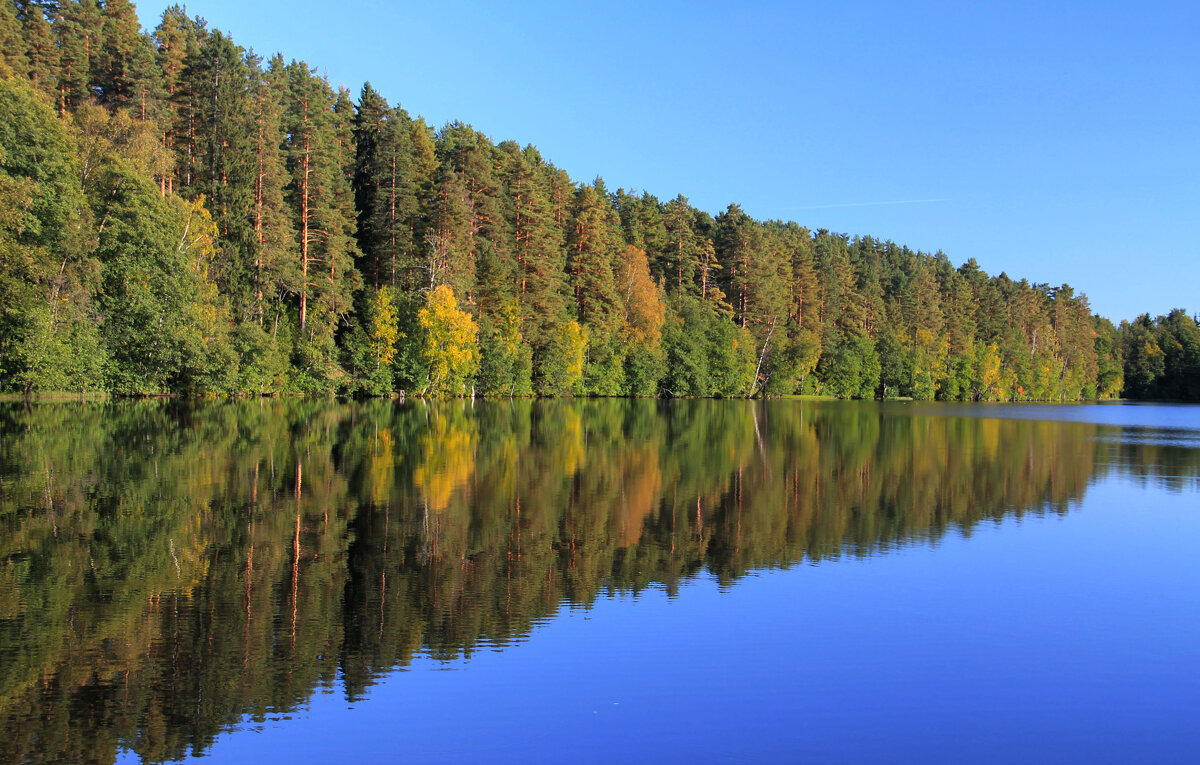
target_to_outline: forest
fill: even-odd
[[[530,145],[499,141],[459,121],[435,128],[371,88],[334,88],[309,62],[262,57],[174,5],[146,32],[129,0],[4,1],[0,3],[0,391],[246,396],[283,395],[778,397],[786,395],[991,401],[1132,398],[1200,401],[1200,326],[1184,309],[1115,326],[1073,289],[986,274],[972,258],[956,268],[944,253],[917,252],[895,242],[752,218],[735,203],[715,216],[688,202],[573,180]]]

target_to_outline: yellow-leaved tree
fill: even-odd
[[[369,328],[369,356],[376,364],[377,368],[390,366],[396,354],[396,345],[401,336],[399,329],[399,315],[391,287],[383,286],[376,293],[371,306],[371,320]]]
[[[479,357],[477,339],[479,327],[469,314],[459,309],[453,290],[448,285],[440,285],[428,293],[426,304],[418,313],[418,323],[422,333],[421,356],[428,372],[428,391],[434,395],[459,395],[465,392],[465,385],[478,369]]]
[[[657,392],[658,382],[665,375],[665,355],[661,343],[666,314],[666,307],[662,288],[651,277],[646,251],[627,245],[624,256],[616,264],[617,285],[624,309],[621,336],[626,352],[626,393],[639,396],[651,396]]]

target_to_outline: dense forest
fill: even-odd
[[[0,1],[0,390],[196,394],[504,395],[767,396],[794,394],[956,400],[1063,400],[1118,397],[1200,400],[1200,327],[1184,310],[1113,326],[1071,288],[987,275],[973,259],[956,268],[944,254],[918,252],[891,242],[751,218],[735,204],[714,217],[687,202],[575,181],[529,146],[499,142],[458,121],[435,129],[365,84],[358,95],[332,85],[306,62],[264,59],[177,6],[167,9],[153,31],[144,32],[129,0]]]
[[[879,554],[1020,517],[1071,513],[1093,485],[1115,477],[1182,493],[1200,486],[1200,450],[1171,433],[1084,423],[971,417],[882,416],[889,404],[848,407],[826,402],[585,400],[407,401],[261,400],[184,403],[170,400],[0,405],[0,692],[0,762],[112,762],[121,746],[152,763],[203,752],[226,726],[262,720],[302,707],[319,688],[362,699],[376,680],[423,657],[444,660],[517,643],[559,609],[586,606],[606,594],[661,587],[672,593],[705,570],[726,586],[761,568]],[[803,593],[781,607],[805,608]]]

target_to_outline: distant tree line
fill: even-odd
[[[956,269],[945,255],[778,221],[755,221],[734,204],[714,218],[687,202],[574,181],[530,146],[499,142],[458,121],[435,130],[365,84],[356,101],[303,62],[261,58],[176,5],[146,34],[128,0],[0,3],[0,388],[10,391],[107,391],[124,395],[298,393],[480,395],[770,396],[805,393],[839,396],[963,400],[1071,400],[1085,398],[1200,398],[1200,327],[1184,310],[1115,327],[1068,285],[1054,287],[985,274],[972,259]]]

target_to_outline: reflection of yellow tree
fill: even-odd
[[[579,406],[576,402],[563,400],[546,402],[544,409],[545,417],[544,436],[556,444],[550,455],[552,459],[548,467],[554,470],[557,475],[571,476],[579,470],[586,457],[584,423]]]
[[[392,491],[397,460],[391,429],[381,427],[370,445],[369,466],[369,498],[372,503],[380,504],[386,502],[390,497]]]
[[[621,493],[618,520],[618,540],[623,548],[640,542],[646,519],[659,503],[662,477],[659,465],[659,450],[656,444],[628,448],[622,455],[623,463]]]
[[[419,461],[413,475],[414,484],[419,488],[432,511],[441,512],[449,506],[456,490],[466,485],[474,470],[474,430],[459,418],[452,415],[447,411],[433,408],[429,427],[420,437]]]

